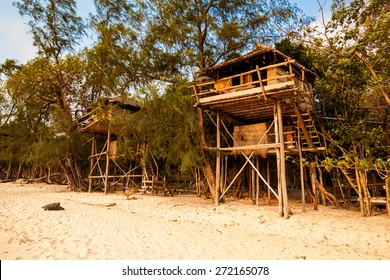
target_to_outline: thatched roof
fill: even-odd
[[[139,104],[134,100],[125,96],[117,95],[119,96],[109,97],[102,97],[110,103],[114,105],[116,105],[122,108],[127,109],[134,111],[139,111],[141,108]]]
[[[223,63],[210,67],[201,69],[196,73],[198,76],[211,76],[215,73],[219,71],[223,71],[227,68],[230,68],[236,65],[247,63],[253,61],[262,59],[265,55],[274,57],[281,61],[293,60],[294,59],[273,48],[260,45],[256,47],[253,51],[246,54],[237,58],[232,59]],[[300,70],[305,70],[308,75],[314,80],[316,74],[297,62],[293,62],[293,67]]]

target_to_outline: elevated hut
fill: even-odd
[[[106,194],[110,185],[116,185],[121,183],[126,187],[131,179],[142,175],[133,174],[135,169],[139,167],[138,165],[126,167],[119,163],[120,156],[117,152],[117,138],[115,134],[110,131],[110,122],[117,117],[135,113],[141,109],[138,103],[130,99],[125,99],[119,95],[115,97],[103,97],[98,100],[99,105],[95,108],[90,108],[86,114],[77,119],[78,127],[81,132],[93,134],[92,141],[91,155],[89,157],[90,163],[89,178],[89,192],[100,186],[104,186],[104,193]],[[98,135],[104,141],[97,141]]]
[[[279,201],[279,210],[281,215],[289,218],[289,211],[286,181],[286,154],[300,155],[304,153],[318,153],[324,150],[321,139],[314,124],[315,111],[312,90],[315,74],[294,60],[275,49],[261,46],[252,52],[240,57],[212,67],[201,69],[197,74],[197,82],[193,84],[195,105],[207,112],[214,112],[216,125],[215,146],[205,148],[216,151],[216,188],[215,203],[218,204],[246,165],[252,167],[253,181],[256,186],[253,190],[258,204],[259,182],[263,182]],[[232,180],[228,186],[222,177],[226,177],[226,164],[221,163],[223,155],[235,154],[233,160],[239,156],[244,159],[244,165]],[[271,187],[268,177],[260,172],[258,158],[275,158],[277,169],[277,191]],[[233,120],[234,127],[232,128],[225,124],[226,119]],[[225,138],[221,141],[221,133]]]

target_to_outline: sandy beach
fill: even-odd
[[[134,194],[128,198],[122,194],[82,193],[69,192],[65,186],[38,184],[1,183],[0,188],[0,259],[5,260],[158,260],[296,260],[390,260],[390,218],[384,214],[368,218],[363,218],[359,212],[320,206],[319,211],[314,211],[309,204],[307,212],[302,212],[300,204],[292,204],[293,216],[287,220],[278,216],[278,209],[276,205],[253,206],[249,200],[229,201],[215,208],[213,201],[193,196],[178,196],[172,197],[141,195]],[[66,209],[62,211],[45,211],[41,206],[58,201]]]

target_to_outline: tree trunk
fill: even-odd
[[[321,169],[318,165],[317,168],[319,176],[319,183],[322,187],[322,189],[320,187],[321,193],[321,199],[322,205],[327,206],[326,197],[326,193],[325,195],[326,190],[325,193],[323,190],[325,190],[323,181],[323,177]],[[318,159],[317,160],[318,162]]]
[[[200,171],[201,170],[197,169],[195,171],[195,184],[196,194],[199,198],[201,195],[201,184]]]
[[[363,63],[367,68],[370,72],[381,93],[385,99],[388,105],[389,107],[390,105],[390,97],[386,91],[386,90],[376,72],[374,69],[373,65],[365,58],[363,56],[359,51],[355,51],[354,54],[359,60],[363,62]]]
[[[69,187],[71,191],[82,191],[87,189],[85,188],[83,184],[82,179],[79,173],[76,162],[73,155],[69,155],[69,156],[61,160],[60,163],[61,166],[64,171],[67,181]]]
[[[359,191],[359,200],[361,204],[361,209],[364,216],[368,217],[373,215],[372,210],[371,203],[371,199],[367,185],[367,181],[366,177],[367,175],[365,171],[363,171],[356,169],[358,187]]]
[[[52,168],[48,167],[47,174],[47,183],[51,184],[52,183],[51,178],[51,169]]]
[[[6,175],[6,181],[8,181],[10,179],[11,175],[12,161],[9,161],[9,163]]]
[[[316,181],[316,177],[317,177],[315,168],[314,166],[310,166],[309,168],[310,170],[310,174],[312,187],[313,193],[313,206],[314,210],[318,210],[318,191]]]
[[[339,187],[343,200],[344,206],[346,206],[346,199],[344,193],[343,187],[340,181],[339,171],[337,168],[337,186]],[[333,187],[336,189],[336,186]]]
[[[241,191],[242,177],[242,173],[238,176],[237,181],[237,186],[233,193],[233,197],[237,198],[238,199],[242,198],[241,197]]]
[[[23,160],[19,162],[19,166],[18,171],[16,178],[17,179],[21,178],[20,177],[23,164]]]
[[[339,208],[339,204],[338,201],[335,196],[327,191],[323,185],[323,183],[317,180],[317,176],[316,171],[314,167],[310,167],[312,183],[316,187],[312,190],[315,194],[315,201],[319,200],[318,199],[318,190],[320,190],[322,195],[323,195],[323,200],[327,199],[337,208]],[[318,210],[317,205],[317,203],[314,204],[315,208],[313,209]]]
[[[215,192],[216,180],[214,171],[211,162],[209,151],[205,148],[209,146],[208,145],[205,134],[203,122],[203,111],[202,109],[198,107],[197,110],[198,121],[197,126],[198,134],[201,146],[203,163],[201,167],[202,170],[207,182],[211,194],[215,199]]]
[[[320,189],[323,196],[324,202],[326,198],[327,199],[337,208],[339,208],[339,203],[335,196],[327,191],[326,190],[322,183],[317,180],[316,179],[316,184],[319,189]]]

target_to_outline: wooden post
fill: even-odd
[[[216,171],[215,198],[215,205],[218,206],[219,204],[219,195],[220,183],[221,173],[220,175],[221,167],[220,169],[221,161],[221,154],[220,147],[221,149],[220,125],[220,113],[218,110],[217,115],[217,124],[216,122],[217,128],[217,147],[216,166]]]
[[[260,184],[260,180],[259,176],[256,176],[256,204],[258,207],[259,203],[259,198]],[[259,159],[260,158],[256,157],[256,167],[259,171]]]
[[[302,158],[302,154],[301,141],[300,137],[299,122],[298,124],[298,129],[297,127],[298,137],[298,149],[299,153],[300,169],[300,176],[301,186],[302,204],[302,211],[304,212],[306,211],[305,194],[304,174],[304,172]]]
[[[90,168],[88,180],[89,180],[89,187],[88,192],[90,193],[92,190],[92,185],[93,179],[92,179],[94,163],[95,148],[96,142],[96,133],[93,134],[92,143],[91,151],[90,164]]]
[[[256,65],[256,68],[257,72],[260,85],[264,99],[265,100],[267,100],[267,98],[263,83],[261,76],[261,73],[258,65]]]
[[[106,168],[105,172],[104,189],[104,193],[105,195],[107,194],[108,186],[109,166],[110,154],[109,156],[110,150],[110,129],[108,129],[107,140],[106,157]]]
[[[276,145],[275,146],[276,153],[277,171],[278,192],[279,215],[282,217],[283,215],[283,198],[281,184],[281,169],[280,164],[281,163],[280,156],[281,158],[280,152],[280,148]],[[279,119],[278,121],[279,115],[278,117],[277,101],[275,101],[274,106],[274,118],[275,128],[274,126],[275,134],[275,144],[278,144],[280,142],[279,137]]]
[[[225,167],[224,158],[222,155],[220,159],[221,163],[220,168],[221,169],[220,174],[220,189],[219,194],[223,193],[224,191],[224,185],[225,171]],[[220,200],[222,200],[221,194],[220,196]]]
[[[270,165],[270,161],[268,155],[267,157],[267,182],[270,187],[271,185],[271,178]],[[271,191],[268,187],[268,204],[271,204]]]
[[[256,194],[256,176],[255,171],[252,167],[251,172],[251,185],[252,189],[251,189],[252,191],[251,196],[252,200],[252,204],[255,204],[256,202],[256,198],[255,200]]]
[[[284,216],[285,218],[289,218],[289,211],[288,198],[287,189],[286,176],[285,155],[284,139],[283,132],[283,126],[282,113],[281,108],[280,99],[277,99],[276,102],[277,108],[277,112],[279,124],[278,126],[279,130],[279,143],[280,143],[279,147],[280,151],[280,164],[281,184],[282,192],[283,208]]]
[[[390,172],[388,172],[385,181],[386,198],[387,212],[390,218]]]
[[[225,158],[225,166],[224,171],[225,169],[224,175],[223,190],[223,192],[225,192],[227,185],[227,181],[228,165],[228,155],[226,155]]]
[[[302,69],[301,72],[302,86],[302,88],[300,90],[304,91],[305,89],[305,85],[304,87],[305,81],[305,69]]]

